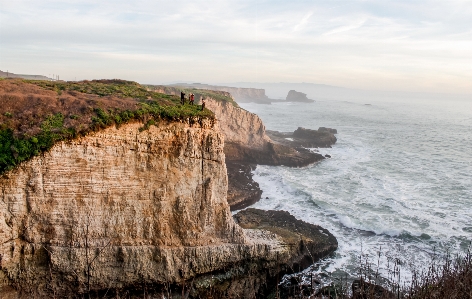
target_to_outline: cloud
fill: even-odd
[[[308,22],[308,21],[313,14],[313,12],[308,12],[310,13],[307,13],[293,29],[292,31],[298,31],[304,28]]]
[[[360,20],[352,24],[341,26],[340,26],[325,33],[322,34],[324,35],[330,35],[344,32],[359,28],[360,27],[367,21],[365,20]]]
[[[414,1],[401,0],[395,1],[352,0],[329,2],[296,0],[289,3],[281,0],[238,0],[152,1],[148,0],[126,1],[91,1],[87,0],[51,1],[15,0],[2,3],[0,10],[0,68],[23,73],[61,73],[61,78],[72,79],[80,75],[86,78],[97,76],[121,77],[152,83],[193,79],[197,81],[288,81],[310,82],[364,88],[377,88],[417,90],[434,87],[435,82],[444,91],[472,92],[471,76],[472,4],[468,1],[455,0],[446,2],[424,0]]]

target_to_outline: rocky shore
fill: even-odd
[[[302,167],[325,159],[321,154],[311,151],[306,148],[319,147],[329,147],[336,142],[335,129],[323,128],[314,130],[299,128],[294,133],[286,133],[274,131],[266,131],[261,119],[256,115],[229,103],[209,100],[207,105],[214,113],[219,122],[220,128],[225,137],[225,154],[229,180],[228,185],[228,202],[232,210],[242,209],[260,200],[261,192],[257,183],[252,180],[252,171],[256,165],[282,165],[292,167]]]

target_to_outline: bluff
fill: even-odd
[[[118,128],[113,127],[67,142],[58,143],[48,152],[32,159],[4,175],[0,180],[0,217],[1,263],[0,278],[3,291],[19,292],[26,297],[34,293],[45,296],[51,292],[68,296],[76,292],[83,293],[93,290],[136,288],[146,285],[182,284],[192,279],[202,282],[191,290],[195,293],[208,291],[206,274],[230,268],[240,263],[242,273],[225,272],[226,281],[233,281],[220,293],[235,292],[237,285],[248,282],[244,268],[253,262],[252,271],[261,271],[262,267],[271,267],[274,276],[277,267],[288,269],[299,252],[288,247],[275,235],[247,232],[233,222],[226,199],[227,180],[222,136],[211,122],[204,120],[201,124],[179,123],[163,123],[140,132],[141,123],[129,123]],[[300,255],[315,256],[315,251]],[[249,291],[256,292],[260,286],[255,286]],[[335,250],[335,242],[327,247]]]
[[[159,106],[150,110],[138,110],[138,118],[65,139],[56,139],[52,146],[3,172],[0,178],[0,292],[1,298],[25,298],[78,297],[91,292],[102,297],[124,294],[133,295],[172,293],[194,298],[212,296],[216,298],[239,297],[252,298],[271,291],[278,275],[282,275],[335,250],[337,241],[327,231],[320,235],[291,233],[282,235],[273,234],[274,228],[264,229],[250,224],[245,230],[233,221],[226,198],[227,184],[224,137],[215,118],[188,115],[194,111],[168,104],[167,108]],[[47,101],[67,102],[66,96],[74,96],[65,88],[61,91],[48,92]],[[54,125],[52,131],[43,123],[43,131],[56,135],[66,129]],[[102,99],[82,93],[86,104],[98,103]],[[143,115],[147,111],[156,117],[152,123]],[[9,126],[12,116],[8,116],[2,125]],[[105,121],[104,111],[98,111],[102,117],[97,120]],[[14,85],[23,85],[14,83],[8,90],[18,91]],[[20,110],[11,110],[13,117]],[[188,111],[177,116],[176,111]],[[317,232],[319,228],[312,226],[311,230]],[[113,97],[112,103],[122,100]],[[147,101],[148,94],[144,93],[143,98]],[[84,111],[94,111],[86,106]],[[259,143],[254,136],[254,146]],[[12,102],[9,109],[16,109]],[[277,214],[267,214],[269,218]],[[265,221],[273,225],[277,222]],[[160,110],[166,113],[157,115]]]

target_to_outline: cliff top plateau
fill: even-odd
[[[172,120],[191,118],[196,120],[204,118],[214,119],[214,114],[208,109],[203,110],[195,105],[181,105],[179,97],[156,92],[135,82],[120,80],[100,80],[73,82],[12,79],[0,79],[0,147],[0,173],[13,168],[20,163],[50,148],[54,144],[61,140],[69,140],[112,125],[118,125],[134,120],[139,120],[144,123],[143,130],[161,119]],[[205,91],[205,96],[224,101],[233,101],[232,98],[218,92]]]

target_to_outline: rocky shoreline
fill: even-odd
[[[310,151],[306,148],[323,147],[331,147],[337,140],[334,134],[338,132],[334,129],[321,128],[317,130],[299,128],[292,133],[288,132],[266,131],[268,137],[272,140],[267,143],[265,150],[255,149],[237,144],[225,144],[226,163],[228,172],[228,202],[232,210],[238,210],[249,206],[260,200],[262,192],[259,187],[258,183],[252,179],[252,172],[257,165],[268,165],[277,166],[281,165],[291,167],[303,167],[322,160],[326,158],[318,153]]]

